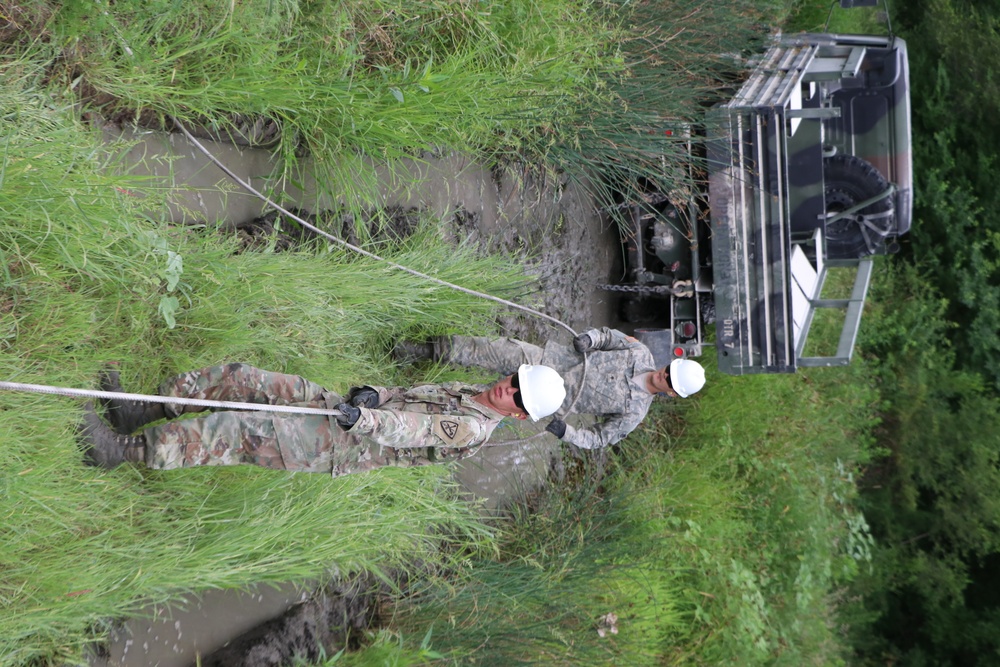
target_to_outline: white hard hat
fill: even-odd
[[[701,364],[695,361],[686,359],[675,359],[670,364],[670,385],[679,396],[686,398],[696,393],[703,388],[705,381],[705,372]]]
[[[530,365],[524,364],[519,367],[517,372],[522,402],[528,415],[535,421],[553,414],[561,407],[566,395],[564,379],[552,368],[541,365]]]

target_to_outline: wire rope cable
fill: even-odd
[[[339,410],[298,406],[239,402],[139,394],[94,390],[0,381],[0,390],[6,390],[89,398],[130,400],[134,401],[160,403],[176,405],[187,405],[208,408],[238,410],[252,410],[259,411],[337,416],[342,414]]]
[[[225,165],[196,138],[188,130],[177,118],[170,116],[173,123],[197,149],[230,178],[249,192],[307,229],[359,254],[383,263],[414,276],[469,295],[492,301],[553,323],[565,329],[574,337],[578,334],[571,327],[560,320],[534,309],[506,299],[467,288],[399,264],[348,242],[320,229],[278,204],[240,177]],[[28,392],[88,398],[111,399],[193,406],[213,409],[244,410],[336,416],[342,414],[336,410],[295,406],[225,401],[127,393],[0,381],[0,390]],[[588,353],[583,353],[582,372],[576,393],[565,414],[571,414],[582,392],[588,369]],[[526,438],[483,444],[488,445],[513,445],[527,442],[543,435],[547,432],[543,430]]]
[[[191,134],[177,118],[171,117],[173,122],[193,145],[228,176],[249,192],[307,229],[364,256],[383,262],[395,268],[425,280],[474,296],[496,302],[546,320],[564,328],[573,336],[577,335],[573,329],[563,322],[537,310],[496,296],[470,289],[418,271],[387,259],[348,242],[318,228],[275,202],[239,176],[225,165]]]
[[[539,311],[496,296],[473,290],[415,270],[382,257],[348,242],[318,228],[275,202],[266,195],[255,188],[223,163],[196,138],[189,131],[176,117],[169,116],[173,123],[198,150],[230,178],[249,192],[307,229],[359,254],[381,262],[412,275],[467,294],[492,301],[527,313],[555,324],[567,330],[573,337],[577,336],[577,332],[560,320]],[[583,367],[576,393],[565,414],[572,414],[575,405],[581,394],[588,370],[588,353],[583,353]],[[521,440],[507,441],[501,444],[517,444],[543,435],[545,430]]]

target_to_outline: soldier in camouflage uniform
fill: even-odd
[[[404,388],[361,387],[353,389],[347,399],[299,376],[266,371],[236,362],[182,374],[161,384],[159,395],[177,397],[340,410],[342,416],[222,410],[194,418],[174,420],[186,412],[204,412],[202,407],[116,400],[105,401],[109,418],[118,433],[111,433],[92,409],[86,414],[82,432],[90,462],[109,468],[126,460],[144,462],[150,468],[171,469],[201,465],[253,464],[276,469],[344,475],[386,466],[413,466],[459,460],[475,453],[487,441],[503,417],[527,418],[516,379],[506,378],[491,387],[455,383]],[[106,374],[101,387],[107,391],[120,391],[116,374]],[[165,418],[173,420],[155,427],[148,424]],[[564,390],[548,414],[555,411],[565,394]],[[139,436],[125,435],[142,428]]]
[[[521,364],[543,364],[553,368],[566,380],[570,393],[563,407],[563,411],[573,404],[573,412],[598,416],[599,422],[590,428],[577,428],[564,422],[562,411],[546,429],[563,440],[585,449],[603,448],[615,444],[627,436],[644,418],[655,395],[661,393],[671,396],[687,396],[699,390],[704,381],[704,372],[696,362],[684,360],[685,364],[693,364],[695,373],[701,370],[701,383],[688,386],[689,391],[680,391],[671,380],[671,367],[656,369],[651,351],[636,339],[616,330],[605,327],[600,329],[591,329],[575,338],[571,347],[549,341],[542,347],[514,339],[454,336],[437,338],[426,344],[402,342],[396,349],[397,357],[410,359],[423,357],[464,366],[478,366],[505,374]],[[586,383],[580,390],[580,381],[583,376],[583,352],[592,352],[587,359]],[[683,366],[684,371],[692,371],[692,366]],[[573,403],[579,389],[579,398]]]

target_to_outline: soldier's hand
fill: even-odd
[[[552,434],[559,439],[563,438],[566,432],[567,427],[566,422],[558,418],[553,418],[547,425],[545,430]]]
[[[352,395],[348,403],[355,407],[364,407],[370,409],[377,409],[380,403],[378,391],[370,387],[365,386],[357,389]]]
[[[341,403],[336,406],[336,410],[342,413],[336,417],[337,422],[344,430],[348,430],[354,426],[361,416],[361,412],[360,408],[351,405],[347,403]]]
[[[584,353],[588,351],[593,347],[593,343],[589,335],[585,333],[574,337],[573,342],[573,346],[576,351],[580,353]]]

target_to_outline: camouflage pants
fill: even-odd
[[[350,458],[358,456],[359,441],[338,427],[333,418],[321,415],[218,410],[204,416],[178,420],[146,429],[146,463],[150,468],[169,469],[201,465],[254,464],[270,468],[297,471],[330,473],[336,463],[350,473]],[[341,402],[341,397],[299,376],[266,371],[244,364],[230,364],[189,372],[166,381],[160,388],[160,395],[190,398],[320,408],[332,408]],[[201,412],[203,408],[192,406],[166,405],[167,416],[176,417],[185,412]]]

